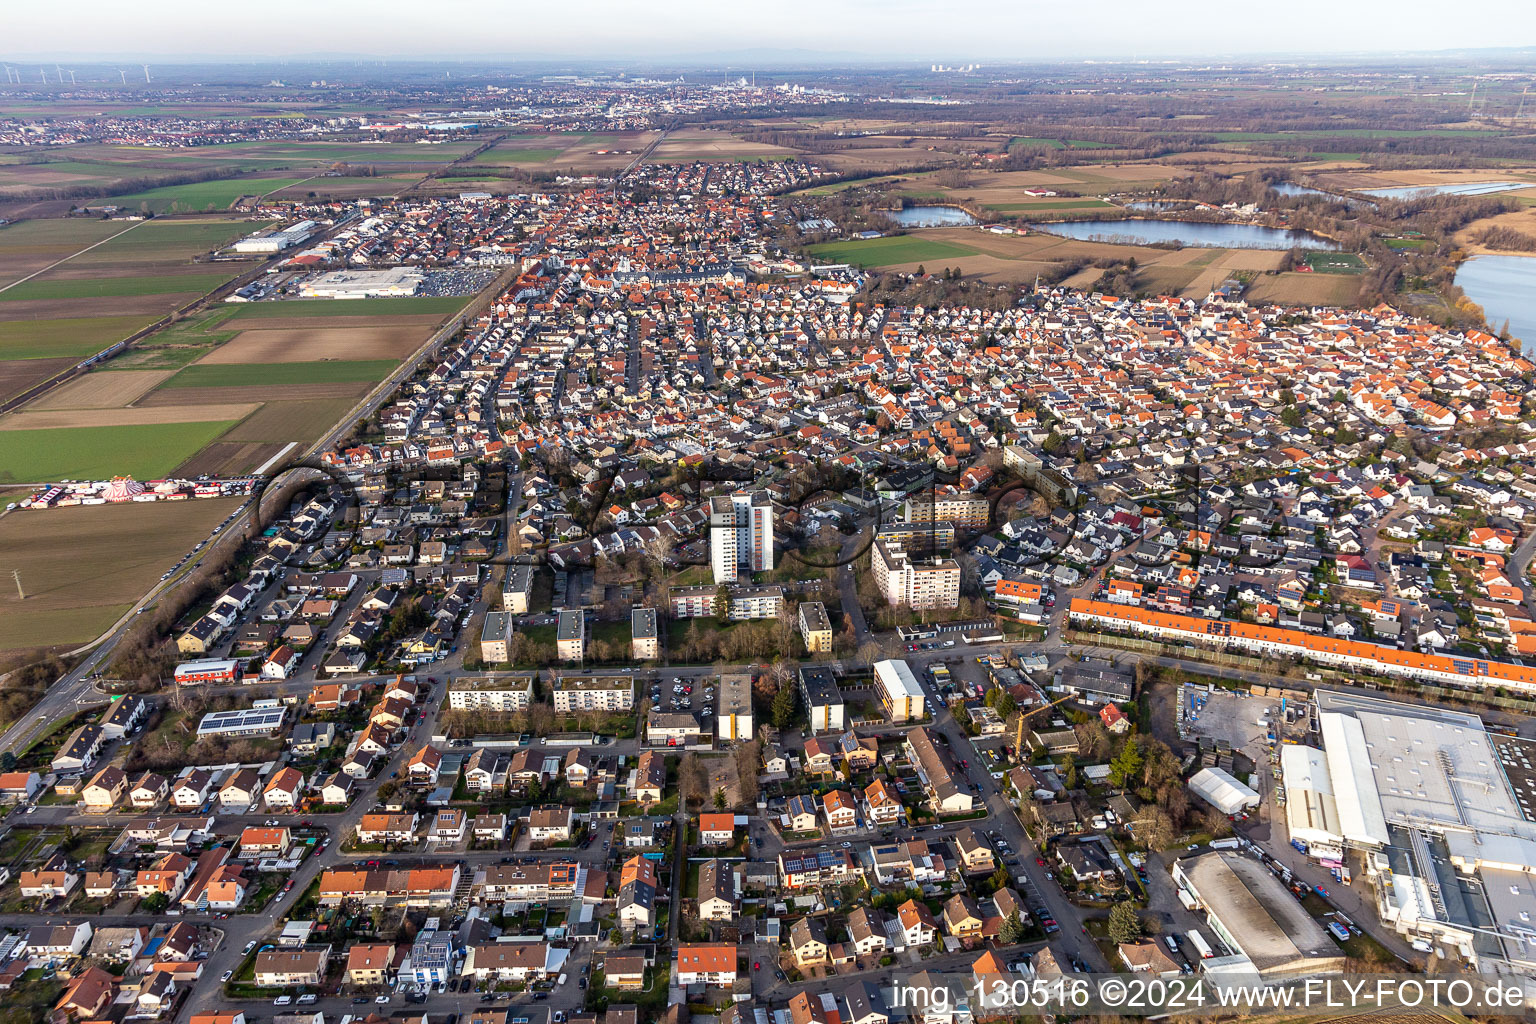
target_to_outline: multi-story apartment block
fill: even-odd
[[[818,601],[808,601],[800,604],[798,608],[799,629],[808,653],[813,654],[831,653],[833,640],[831,625],[824,604]]]
[[[957,561],[947,558],[935,558],[922,564],[911,558],[900,544],[877,538],[871,549],[871,564],[873,577],[882,594],[891,605],[904,605],[917,609],[958,607],[961,571]]]
[[[658,614],[654,608],[632,608],[631,619],[632,641],[631,657],[635,660],[657,660],[660,654]]]
[[[904,518],[907,523],[930,523],[945,522],[964,527],[985,527],[990,519],[990,506],[982,495],[966,492],[949,494],[922,494],[909,499],[904,504]]]
[[[778,618],[784,607],[784,589],[777,585],[743,585],[727,586],[727,618],[732,621],[771,618]],[[717,604],[720,598],[720,588],[714,586],[674,587],[669,593],[669,604],[673,619],[717,616]]]
[[[749,577],[751,573],[773,569],[774,517],[771,501],[766,492],[739,491],[727,497],[714,497],[710,501],[711,561],[714,582],[729,583]]]
[[[481,657],[485,662],[497,664],[509,661],[511,641],[513,633],[512,614],[504,612],[488,612],[485,617],[480,642]]]
[[[561,675],[553,681],[552,697],[555,710],[561,713],[577,711],[626,711],[634,708],[634,680],[630,676],[607,675]]]
[[[561,662],[578,663],[585,659],[585,612],[581,609],[572,609],[559,611],[557,630],[557,652]]]
[[[532,703],[534,692],[534,680],[531,674],[500,675],[453,678],[449,683],[448,697],[450,710],[470,710],[504,712],[525,711]]]

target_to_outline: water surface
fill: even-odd
[[[1080,220],[1029,225],[1036,230],[1078,239],[1128,244],[1179,243],[1187,246],[1259,249],[1286,249],[1293,248],[1331,250],[1339,248],[1336,243],[1303,232],[1243,224],[1204,223],[1149,219],[1133,220]]]
[[[964,210],[956,207],[931,205],[929,206],[913,206],[897,211],[886,211],[888,216],[904,227],[915,228],[962,226],[975,225],[979,223],[976,218]]]
[[[1498,332],[1507,320],[1512,335],[1526,344],[1536,345],[1536,257],[1511,255],[1483,255],[1468,260],[1459,265],[1455,281],[1471,299],[1483,308],[1487,322],[1493,331]]]

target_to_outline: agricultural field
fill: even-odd
[[[17,280],[80,252],[84,248],[97,244],[126,229],[124,223],[84,218],[65,220],[33,220],[10,224],[0,229],[0,288]]]
[[[428,171],[419,170],[413,172],[394,174],[357,175],[312,177],[269,194],[269,200],[306,198],[311,195],[341,200],[383,196],[393,196],[413,188]]]
[[[297,184],[304,179],[290,178],[233,178],[165,186],[102,200],[99,204],[113,204],[128,210],[139,210],[160,214],[174,212],[201,212],[226,210],[244,196],[260,196]]]
[[[224,220],[114,222],[80,219],[28,221],[0,230],[0,401],[47,380],[74,363],[128,337],[235,277],[243,265],[195,263],[194,259],[255,229],[260,223]]]
[[[166,171],[215,169],[248,172],[283,169],[325,169],[338,162],[357,165],[392,164],[446,165],[481,143],[465,140],[429,143],[377,143],[365,141],[253,140],[216,145],[181,148],[87,144],[69,147],[60,152],[79,161],[104,163],[123,168],[126,176],[141,178]]]
[[[1303,305],[1348,306],[1354,304],[1360,284],[1355,276],[1344,274],[1302,273],[1292,271],[1273,275],[1266,275],[1256,278],[1244,296],[1251,303],[1269,303]]]
[[[313,383],[331,383],[376,382],[387,376],[400,362],[396,359],[260,363],[217,363],[199,362],[180,371],[162,385],[162,389],[267,386],[281,387],[289,385]]]
[[[108,628],[139,599],[199,536],[206,534],[236,506],[238,499],[89,506],[14,513],[0,517],[0,550],[5,550],[7,568],[20,570],[27,600],[19,600],[14,587],[0,589],[0,651],[89,642]],[[59,557],[66,549],[71,557]]]
[[[716,129],[690,127],[671,132],[657,147],[647,160],[652,163],[665,163],[695,161],[736,161],[766,159],[783,159],[796,155],[794,151],[761,143],[744,140],[727,131]]]
[[[470,163],[474,167],[498,167],[526,170],[567,170],[589,172],[621,169],[646,149],[660,134],[652,131],[608,133],[562,133],[513,135],[499,141],[490,149],[476,156]],[[450,183],[461,179],[443,179]]]
[[[233,420],[223,419],[200,422],[179,422],[180,413],[167,412],[161,422],[122,426],[87,426],[5,431],[0,450],[0,484],[44,482],[61,479],[106,479],[120,474],[143,479],[163,478],[198,450],[232,426]]]
[[[403,297],[399,298],[372,298],[341,300],[317,299],[234,304],[234,316],[242,320],[261,319],[289,319],[309,321],[318,318],[389,318],[392,322],[403,316],[444,318],[462,308],[467,300],[461,297]]]
[[[424,335],[423,327],[431,326],[430,318],[428,324],[401,324],[397,322],[367,330],[338,326],[310,328],[273,328],[244,330],[200,360],[197,365],[305,362],[326,362],[335,360],[386,359],[398,362],[419,347]]]
[[[975,255],[977,250],[962,242],[928,238],[926,231],[924,237],[909,235],[823,243],[807,247],[810,254],[830,262],[845,262],[865,266],[878,267]]]
[[[464,297],[226,304],[198,311],[140,341],[129,350],[0,419],[0,444],[10,455],[0,459],[0,482],[107,476],[250,472],[293,443],[308,444],[342,420],[362,395],[416,351],[439,324],[468,301]],[[98,431],[120,430],[123,443],[93,446]],[[165,223],[202,244],[208,240],[193,224]],[[9,342],[13,348],[29,343],[32,355],[43,350],[36,335]],[[153,459],[136,448],[142,438],[157,453]],[[31,360],[58,371],[57,361]],[[0,347],[9,340],[0,326]]]
[[[56,269],[50,276],[20,283],[0,293],[0,303],[40,300],[67,300],[175,294],[198,294],[210,291],[229,280],[231,275],[225,272],[142,275],[114,277],[91,276],[75,278],[64,276]]]

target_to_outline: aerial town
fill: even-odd
[[[1040,66],[1050,89],[1000,98],[1023,68],[929,61],[890,70],[524,74],[459,68],[53,66],[9,68],[0,101],[0,882],[0,1020],[134,1024],[950,1024],[1117,1016],[1115,1004],[991,1005],[976,986],[993,980],[1056,993],[1108,979],[1271,990],[1364,974],[1496,977],[1536,993],[1536,364],[1524,352],[1536,249],[1536,153],[1512,79],[1467,102],[1479,66],[1425,64],[1423,109],[1373,108],[1338,81],[1388,82],[1377,66],[1311,66],[1269,103],[1190,128],[1114,111],[1249,95],[1243,77]],[[1477,276],[1514,261],[1523,305]],[[1304,121],[1317,94],[1346,128]]]

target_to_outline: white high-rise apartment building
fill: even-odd
[[[773,540],[773,510],[771,500],[766,492],[739,491],[727,497],[713,497],[710,504],[711,556],[714,583],[735,583],[754,572],[770,570],[774,567]]]

